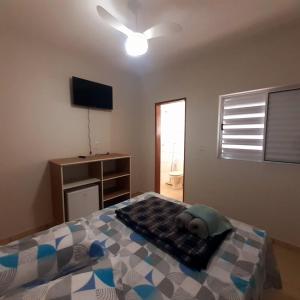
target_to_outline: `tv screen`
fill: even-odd
[[[78,106],[94,108],[112,110],[113,108],[113,90],[111,86],[106,85],[86,80],[75,77],[72,77],[72,100],[73,104]]]

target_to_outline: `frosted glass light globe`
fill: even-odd
[[[144,34],[140,33],[134,33],[130,35],[129,35],[125,43],[125,48],[128,55],[136,57],[136,56],[140,56],[144,54],[148,51],[148,43],[147,39]]]

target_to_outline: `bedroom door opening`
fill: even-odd
[[[185,151],[185,133],[186,111],[186,100],[185,98],[179,99],[161,102],[155,104],[155,114],[156,130],[155,137],[156,141],[155,158],[155,191],[163,195],[180,201],[184,201],[184,187]]]

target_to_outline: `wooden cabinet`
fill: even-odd
[[[131,157],[123,154],[109,154],[105,155],[100,155],[84,158],[70,158],[50,160],[50,165],[52,192],[52,199],[55,222],[55,224],[59,224],[68,221],[66,217],[66,199],[65,194],[66,192],[97,184],[99,187],[99,209],[101,209],[128,199],[131,197]]]

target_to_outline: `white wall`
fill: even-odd
[[[300,48],[299,30],[295,27],[269,33],[258,37],[254,37],[215,49],[210,49],[183,63],[175,65],[144,76],[143,81],[143,108],[142,149],[144,154],[143,169],[147,171],[143,182],[145,191],[154,189],[154,103],[167,99],[187,98],[186,161],[185,201],[192,203],[204,203],[215,207],[230,216],[266,229],[276,238],[300,246],[300,237],[299,233],[300,223],[299,213],[300,209],[300,165],[270,164],[250,162],[221,160],[216,158],[217,127],[218,117],[218,97],[223,94],[273,86],[300,83],[300,62],[299,58]]]
[[[218,95],[227,93],[300,82],[300,48],[299,29],[284,30],[201,53],[192,59],[144,76],[141,91],[139,78],[99,61],[89,60],[70,52],[56,49],[49,45],[12,36],[0,38],[0,135],[1,139],[0,156],[0,239],[52,222],[49,171],[47,167],[48,159],[75,155],[88,152],[87,123],[87,110],[70,106],[69,78],[73,75],[113,85],[115,110],[111,113],[100,111],[92,111],[93,136],[100,142],[96,150],[129,152],[133,154],[133,191],[146,191],[154,189],[154,101],[187,97],[186,160],[186,201],[193,203],[201,202],[214,206],[230,216],[267,229],[274,237],[300,246],[299,226],[300,196],[300,166],[217,160],[216,155],[218,105]]]
[[[53,48],[53,46],[12,35],[6,37],[2,35],[0,41],[0,134],[1,138],[0,157],[0,240],[13,235],[50,223],[52,219],[52,209],[50,197],[50,181],[47,161],[54,158],[76,156],[82,153],[88,153],[87,116],[87,109],[71,107],[69,78],[74,75],[114,86],[114,112],[96,111],[91,111],[93,142],[100,141],[95,149],[102,152],[115,151],[133,154],[133,191],[137,190],[139,174],[137,168],[138,164],[136,155],[138,148],[136,136],[137,121],[135,117],[138,107],[135,103],[139,100],[138,78],[126,72],[100,62],[86,59],[74,53]]]

